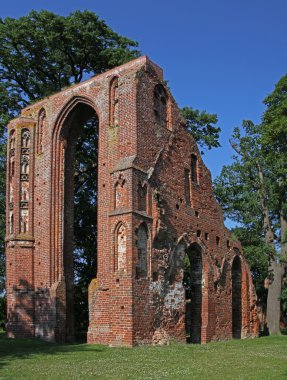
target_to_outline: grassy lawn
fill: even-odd
[[[253,340],[238,340],[200,345],[186,345],[174,343],[169,346],[161,347],[144,346],[131,349],[127,348],[109,348],[104,346],[83,344],[61,345],[46,343],[39,340],[17,340],[7,339],[2,332],[0,338],[0,379],[116,379],[207,379],[211,380],[240,379],[287,379],[287,336],[258,338]]]

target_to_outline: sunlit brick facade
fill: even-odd
[[[74,334],[73,290],[73,166],[73,148],[82,125],[94,113],[99,120],[98,197],[98,272],[89,287],[89,317],[88,342],[114,345],[163,344],[174,338],[186,342],[186,336],[195,343],[257,335],[256,297],[249,268],[241,252],[241,246],[224,226],[222,212],[213,195],[210,172],[204,165],[195,142],[185,129],[179,109],[163,79],[162,70],[146,57],[141,57],[126,64],[99,75],[25,108],[19,117],[11,121],[8,128],[6,265],[7,269],[8,333],[11,337],[38,337],[53,341],[72,341]]]

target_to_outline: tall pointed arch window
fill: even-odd
[[[127,240],[126,227],[121,222],[120,224],[116,230],[116,269],[119,271],[126,271],[126,266],[127,256],[126,258],[127,252]]]
[[[118,82],[118,77],[115,77],[111,80],[110,85],[110,125],[113,126],[117,126],[119,123],[119,107]]]
[[[198,160],[196,155],[194,154],[192,154],[191,157],[191,178],[192,182],[198,183]]]
[[[39,113],[37,128],[37,153],[39,154],[43,153],[43,137],[44,131],[46,127],[46,113],[45,109],[41,109]]]
[[[154,89],[153,106],[156,119],[157,123],[164,127],[167,127],[168,121],[168,109],[167,104],[168,106],[168,96],[165,89],[162,84],[157,84]]]
[[[22,130],[21,139],[21,146],[22,150],[24,148],[30,148],[30,131],[28,129],[24,129]]]
[[[137,236],[138,240],[137,241],[138,255],[136,269],[136,278],[139,279],[139,278],[146,277],[148,273],[148,241],[149,237],[148,233],[148,229],[145,223],[142,223],[139,227],[137,232]]]

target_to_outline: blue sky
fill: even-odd
[[[258,123],[264,108],[262,101],[265,96],[273,90],[275,84],[287,71],[287,51],[286,47],[287,27],[286,17],[287,13],[287,0],[281,0],[235,0],[146,0],[142,2],[133,0],[68,0],[11,0],[1,2],[1,17],[18,17],[26,14],[32,9],[46,9],[65,16],[76,9],[95,11],[115,31],[139,42],[139,47],[143,54],[147,55],[164,69],[164,73],[174,96],[180,106],[188,105],[213,113],[217,113],[219,117],[219,124],[222,128],[221,141],[222,148],[207,152],[203,157],[214,177],[219,174],[223,165],[229,162],[232,154],[228,141],[234,127],[239,125],[243,119],[251,119]]]

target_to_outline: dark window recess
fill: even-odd
[[[153,104],[154,112],[156,117],[157,123],[164,127],[167,127],[167,103],[168,97],[166,91],[162,85],[158,83],[155,87],[154,91]]]
[[[155,282],[156,281],[158,281],[158,272],[153,272],[152,276],[152,280]]]
[[[197,230],[197,237],[201,237],[201,230]]]
[[[186,169],[184,171],[184,178],[185,184],[184,182],[185,197],[185,201],[187,206],[189,206],[191,205],[190,186],[190,170]]]
[[[136,268],[136,278],[146,277],[147,275],[147,265],[148,245],[148,231],[146,226],[143,222],[140,226],[137,233],[138,239],[137,245],[138,249],[138,258]]]
[[[197,160],[197,156],[193,154],[191,156],[191,180],[194,182],[198,183],[198,172],[197,167],[198,165]]]
[[[147,209],[147,186],[146,184],[142,185],[139,181],[138,188],[138,207],[139,211],[146,211]]]

